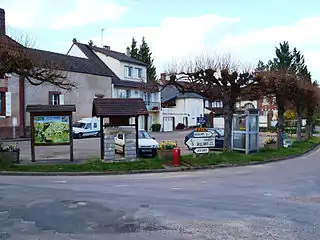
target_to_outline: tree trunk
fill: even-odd
[[[296,132],[297,136],[297,140],[300,141],[302,140],[302,110],[303,112],[302,107],[299,103],[296,107],[297,115],[297,128]]]
[[[307,138],[308,138],[312,137],[313,133],[313,117],[314,111],[312,107],[308,107],[307,110],[306,128],[306,134]]]
[[[224,104],[224,143],[223,150],[225,151],[229,151],[233,150],[231,148],[232,128],[233,112],[229,104]]]
[[[284,135],[284,115],[285,109],[283,105],[279,105],[278,103],[278,115],[277,132],[277,148],[281,148],[283,147]]]

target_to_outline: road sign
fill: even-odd
[[[202,148],[215,147],[215,138],[190,138],[186,143],[186,145],[190,148]]]
[[[198,154],[202,154],[209,153],[209,148],[196,148],[195,150],[194,148],[194,153]]]
[[[208,130],[206,128],[202,128],[198,127],[197,129],[196,127],[196,132],[206,132]]]
[[[193,136],[196,138],[207,138],[212,136],[213,134],[213,133],[209,131],[207,132],[194,132]]]
[[[197,123],[200,124],[205,124],[206,122],[206,118],[204,117],[197,117]]]

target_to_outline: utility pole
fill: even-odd
[[[101,47],[103,47],[103,34],[105,29],[103,27],[101,30]]]

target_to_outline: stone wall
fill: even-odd
[[[115,143],[114,139],[117,134],[121,133],[125,135],[125,151],[124,155],[125,159],[130,160],[135,159],[136,157],[136,135],[135,129],[129,129],[131,128],[126,129],[111,127],[110,128],[106,128],[104,132],[104,141],[105,153],[104,160],[109,161],[114,161],[116,157],[115,152]]]

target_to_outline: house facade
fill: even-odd
[[[143,116],[139,117],[139,128],[145,129],[146,127],[150,132],[152,124],[161,123],[160,111],[161,111],[161,92],[148,89],[147,78],[147,71],[146,64],[131,57],[130,57],[128,53],[122,53],[111,50],[109,46],[105,46],[102,48],[81,43],[74,40],[72,45],[67,54],[70,55],[92,60],[98,65],[103,65],[108,67],[112,73],[112,79],[111,94],[113,98],[142,98],[146,105],[149,115],[147,124]]]
[[[193,93],[188,93],[182,94],[173,86],[167,86],[162,90],[161,95],[161,102],[162,106],[161,111],[161,117],[162,131],[167,132],[175,130],[179,124],[183,124],[187,128],[197,126],[197,117],[204,116],[211,112],[204,108],[204,98],[197,94]]]
[[[11,138],[15,132],[15,137],[29,136],[30,121],[30,117],[26,110],[26,105],[37,104],[49,105],[76,104],[76,111],[73,115],[73,121],[92,115],[92,109],[93,99],[97,96],[112,97],[112,71],[103,65],[97,65],[91,60],[42,50],[27,48],[23,48],[27,53],[36,60],[36,64],[43,68],[45,63],[50,63],[55,66],[55,71],[59,72],[60,76],[64,76],[66,81],[71,81],[77,86],[70,91],[63,90],[51,84],[42,84],[38,86],[31,85],[27,80],[22,77],[15,74],[6,74],[0,77],[0,138]],[[6,35],[5,30],[5,26],[0,27],[0,43],[3,43],[2,47],[12,47],[12,44],[19,44]],[[4,11],[0,10],[0,19],[5,19]],[[5,20],[0,22],[5,25]]]

